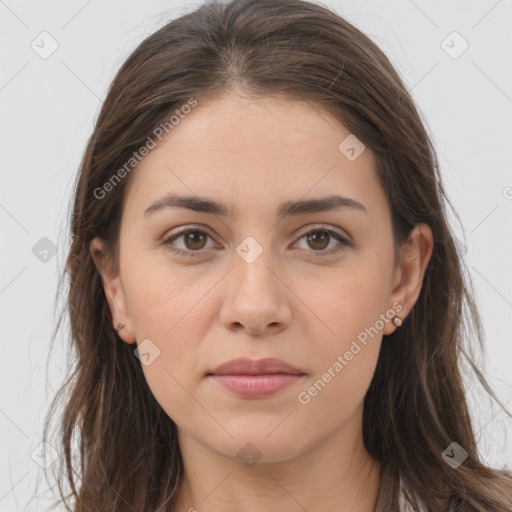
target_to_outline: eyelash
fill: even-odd
[[[341,243],[334,249],[326,250],[310,251],[315,257],[329,255],[345,250],[347,247],[351,246],[351,242],[347,240],[337,232],[325,226],[319,226],[312,229],[305,228],[298,240],[310,235],[320,232],[321,233],[326,233],[331,237],[335,239]],[[162,243],[168,246],[168,249],[177,254],[189,257],[196,257],[204,254],[203,250],[192,251],[190,250],[186,251],[175,247],[171,247],[171,242],[185,235],[192,233],[202,233],[213,239],[206,231],[198,228],[186,228],[165,239]]]

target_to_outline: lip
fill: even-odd
[[[242,357],[230,360],[220,365],[209,373],[215,375],[251,375],[274,374],[278,373],[296,375],[302,375],[303,372],[282,360],[275,358],[267,358],[256,360]]]
[[[301,380],[305,373],[282,360],[274,358],[268,358],[257,360],[245,358],[237,358],[222,364],[206,375],[225,389],[239,396],[250,398],[258,398],[270,396],[285,389]]]

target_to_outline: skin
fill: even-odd
[[[97,238],[91,242],[90,251],[101,274],[114,324],[124,324],[119,337],[133,346],[148,338],[160,349],[160,355],[142,368],[153,395],[177,425],[186,474],[180,486],[176,510],[223,511],[373,511],[378,490],[380,465],[365,450],[362,437],[363,400],[375,369],[383,334],[391,334],[397,327],[390,321],[306,404],[300,403],[297,395],[313,386],[366,327],[374,326],[380,315],[400,304],[400,317],[405,318],[417,300],[434,241],[429,226],[418,223],[403,248],[403,263],[394,267],[390,208],[376,174],[374,156],[368,148],[352,162],[337,147],[351,132],[319,107],[280,96],[252,99],[231,92],[215,98],[203,99],[139,165],[130,177],[121,221],[119,271],[112,271],[98,252],[103,242]],[[270,397],[258,399],[239,398],[220,387],[205,374],[220,364],[240,355],[252,358],[278,357],[306,373],[298,383]],[[238,209],[237,219],[177,208],[166,208],[145,217],[144,210],[168,193],[209,197]],[[317,198],[335,193],[360,201],[368,212],[348,208],[276,219],[276,210],[281,201]],[[206,239],[175,238],[173,245],[187,251],[202,251],[198,257],[174,255],[161,240],[179,228],[203,229]],[[327,253],[341,244],[335,238],[309,243],[301,228],[322,228],[323,224],[352,242],[340,252]],[[235,251],[247,235],[253,237],[264,251],[250,264]],[[244,465],[236,454],[250,441],[261,457],[255,465]]]

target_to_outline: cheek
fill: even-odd
[[[128,311],[138,337],[152,337],[166,343],[172,341],[174,334],[185,328],[192,329],[190,338],[194,338],[194,327],[199,327],[197,322],[190,322],[197,307],[201,307],[201,300],[205,298],[211,285],[208,279],[195,276],[193,267],[181,268],[173,264],[163,248],[147,251],[133,249],[124,260],[124,265],[120,270],[125,273],[122,278],[127,298]]]
[[[197,283],[192,286],[185,284],[184,273],[172,272],[170,267],[155,264],[146,272],[131,275],[125,287],[129,311],[140,353],[141,343],[145,343],[155,355],[150,364],[144,365],[141,358],[142,369],[151,392],[168,416],[179,424],[182,418],[193,417],[197,412],[188,389],[193,389],[199,374],[197,363],[200,359],[199,344],[204,337],[203,328],[207,321],[203,317],[199,322],[197,314],[206,291]],[[149,346],[147,340],[151,340]]]
[[[339,406],[333,414],[343,416],[347,410],[353,410],[363,398],[371,381],[379,355],[383,328],[390,319],[386,317],[387,305],[387,275],[374,263],[375,259],[360,257],[356,266],[352,265],[345,271],[332,272],[330,279],[323,281],[323,285],[317,288],[314,294],[309,294],[307,303],[320,319],[321,323],[314,319],[314,323],[321,326],[322,335],[309,331],[307,336],[314,346],[310,348],[314,354],[316,371],[302,390],[305,394],[301,403],[309,402],[313,409],[318,407],[319,415],[322,407]]]
[[[199,380],[206,369],[199,366],[204,359],[201,355],[201,344],[208,334],[208,329],[214,320],[216,309],[211,304],[212,289],[218,280],[217,274],[210,272],[199,273],[194,266],[182,268],[172,264],[164,250],[144,251],[127,247],[121,268],[123,284],[127,300],[128,311],[138,344],[148,338],[157,348],[158,356],[151,365],[142,367],[154,395],[161,404],[165,397],[173,397],[172,404],[168,403],[165,408],[170,415],[170,408],[175,403],[186,407],[190,400],[183,388],[192,388]]]
[[[380,276],[366,267],[366,272],[353,272],[349,275],[331,280],[328,290],[324,289],[324,294],[314,297],[319,316],[328,327],[322,330],[324,334],[316,337],[310,332],[308,336],[312,344],[309,349],[314,359],[315,371],[301,389],[297,398],[298,408],[307,408],[303,411],[308,417],[308,428],[311,432],[324,429],[328,425],[338,425],[343,423],[361,404],[372,379],[380,351],[385,314],[385,302],[384,283]],[[329,411],[329,418],[325,418],[325,411]]]
[[[324,325],[322,339],[318,341],[331,352],[335,350],[340,350],[350,344],[351,340],[356,339],[359,335],[376,326],[377,330],[382,330],[381,315],[386,312],[388,298],[387,291],[387,276],[374,265],[367,264],[362,257],[357,265],[351,266],[345,270],[331,273],[328,280],[324,280],[322,286],[316,288],[314,293],[306,293],[306,287],[303,294],[307,298],[306,302]],[[365,338],[363,333],[360,338]]]

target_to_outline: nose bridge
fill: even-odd
[[[258,235],[245,237],[235,248],[236,252],[233,261],[233,270],[229,273],[228,282],[229,291],[222,307],[222,319],[225,325],[241,324],[253,332],[264,330],[267,325],[283,324],[289,320],[288,308],[285,302],[285,295],[283,291],[283,283],[274,274],[279,273],[276,256],[272,251],[271,237],[266,235],[261,231]]]
[[[260,241],[257,240],[255,236],[247,236],[240,242],[236,248],[236,256],[234,260],[235,269],[234,274],[238,287],[249,288],[255,293],[276,292],[269,289],[275,286],[275,282],[276,278],[270,268],[275,265],[276,258],[272,251],[272,244],[269,236],[261,234],[256,236]]]

